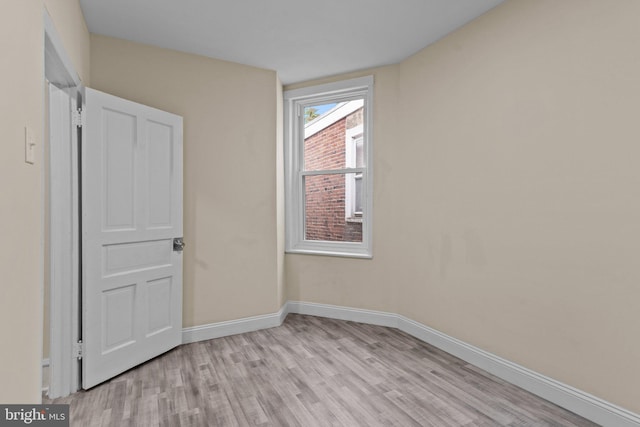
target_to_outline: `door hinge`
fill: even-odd
[[[85,113],[83,109],[78,107],[76,111],[72,111],[72,122],[74,126],[79,127],[83,127],[85,124]]]
[[[83,342],[82,340],[78,340],[78,342],[74,344],[73,353],[73,358],[80,360],[83,358],[84,348]]]

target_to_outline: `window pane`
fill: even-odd
[[[355,208],[354,215],[362,215],[362,174],[356,174],[355,181]]]
[[[304,177],[305,199],[305,240],[343,242],[362,242],[362,217],[353,215],[347,211],[347,200],[354,196],[355,182],[351,186],[349,182],[357,181],[354,174],[338,174],[334,175],[317,175]],[[348,191],[348,187],[354,189]]]
[[[331,104],[316,105],[305,107],[304,144],[304,170],[320,170],[343,169],[356,166],[356,153],[352,142],[347,142],[347,131],[363,124],[364,117],[363,110],[363,99]]]
[[[363,138],[361,137],[355,141],[355,148],[356,154],[355,158],[356,162],[355,167],[364,167],[365,165],[364,159]]]

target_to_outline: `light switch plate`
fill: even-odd
[[[32,129],[27,126],[25,129],[25,162],[29,164],[35,164],[36,143],[34,134]]]

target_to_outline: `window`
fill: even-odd
[[[287,252],[371,258],[372,254],[372,171],[371,112],[373,77],[365,77],[285,92],[285,139],[286,211],[286,240]]]

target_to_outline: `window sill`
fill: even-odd
[[[314,255],[319,256],[327,256],[347,258],[369,259],[373,259],[373,255],[369,253],[365,252],[342,251],[336,250],[310,249],[290,249],[285,251],[286,254]]]

